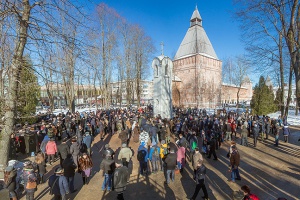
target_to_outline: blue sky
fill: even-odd
[[[233,4],[231,0],[190,0],[186,1],[172,0],[108,0],[96,1],[98,3],[104,2],[109,6],[114,8],[118,13],[126,18],[130,22],[140,24],[145,30],[148,35],[151,36],[155,44],[157,50],[156,55],[160,55],[160,42],[163,41],[165,45],[164,48],[164,54],[173,58],[177,50],[189,27],[189,21],[195,8],[196,4],[203,20],[203,26],[220,60],[224,60],[224,58],[232,56],[233,57],[240,54],[244,54],[244,49],[240,39],[238,24],[232,17]]]

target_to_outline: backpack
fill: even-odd
[[[259,198],[254,194],[249,194],[249,200],[259,200]]]
[[[168,154],[168,150],[167,147],[161,147],[161,152],[163,155],[167,155]]]
[[[152,155],[152,159],[156,159],[159,158],[159,153],[157,148],[156,146]]]
[[[197,146],[197,142],[193,141],[192,144],[192,148],[191,146],[192,150],[196,150],[195,149]]]
[[[145,159],[147,152],[144,150],[140,150],[139,152],[138,150],[137,159],[139,161],[145,161]]]

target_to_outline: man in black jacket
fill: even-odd
[[[214,157],[214,160],[217,160],[216,149],[216,141],[213,133],[211,136],[210,144],[209,142],[210,145],[209,154],[207,158],[211,158],[212,153]]]
[[[107,153],[106,157],[103,159],[100,165],[100,170],[102,170],[104,175],[104,178],[102,186],[102,190],[103,192],[106,188],[109,191],[111,191],[112,183],[112,176],[115,169],[115,162],[112,157],[110,153]]]
[[[130,173],[129,175],[128,168],[124,166],[123,165],[121,161],[118,161],[116,164],[116,168],[114,173],[114,177],[113,181],[114,189],[117,193],[118,194],[117,199],[120,200],[124,200],[123,194],[126,189],[127,182],[129,181]]]
[[[175,170],[177,163],[177,155],[174,150],[175,149],[170,149],[170,153],[168,154],[167,155],[164,161],[166,165],[166,180],[165,184],[169,184],[170,182],[170,175],[172,175],[172,182],[174,182],[175,176]]]
[[[60,164],[62,168],[62,164],[64,160],[65,159],[66,159],[68,154],[70,153],[70,148],[68,144],[65,142],[67,142],[67,138],[64,138],[62,142],[57,148],[58,148],[58,152],[60,159]]]
[[[65,158],[62,164],[64,172],[64,176],[65,176],[68,182],[70,191],[72,193],[76,191],[75,189],[74,191],[74,181],[75,171],[77,167],[72,158],[72,154],[68,154],[66,160]]]
[[[190,199],[189,197],[190,200],[195,200],[198,194],[201,189],[203,190],[204,196],[202,198],[206,200],[207,198],[208,200],[208,193],[205,184],[206,167],[201,163],[203,162],[198,162],[197,167],[196,176],[195,181],[196,179],[196,187],[193,195]]]

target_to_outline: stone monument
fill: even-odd
[[[172,118],[173,109],[172,106],[172,78],[173,64],[172,60],[168,57],[163,55],[163,49],[162,51],[162,55],[159,56],[154,58],[152,62],[152,66],[154,71],[153,90],[153,100],[154,98],[153,112],[154,116],[160,115],[163,119],[165,118],[169,119]]]

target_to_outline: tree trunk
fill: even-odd
[[[239,95],[241,87],[239,87],[237,93],[237,103],[236,107],[239,108]]]
[[[16,41],[15,47],[14,54],[10,68],[9,76],[10,78],[6,97],[5,104],[4,127],[1,132],[0,149],[0,158],[1,156],[0,163],[4,166],[6,166],[8,160],[10,139],[10,135],[13,133],[16,113],[15,114],[16,106],[19,74],[22,68],[22,60],[25,47],[27,41],[28,23],[30,15],[31,8],[30,7],[29,0],[22,0],[22,14],[20,18],[18,18],[19,30],[17,28],[19,37]]]
[[[288,93],[287,100],[285,108],[285,112],[284,115],[280,115],[283,116],[288,116],[289,106],[291,100],[292,88],[292,79],[293,71],[292,67],[290,67],[289,78]],[[284,104],[283,102],[282,104]]]
[[[282,103],[281,104],[280,106],[281,116],[285,115],[284,114],[284,68],[283,59],[282,44],[283,46],[282,41],[282,35],[283,34],[279,33],[279,46],[278,44],[279,52],[279,56],[280,72],[280,86],[282,90],[280,98]]]

